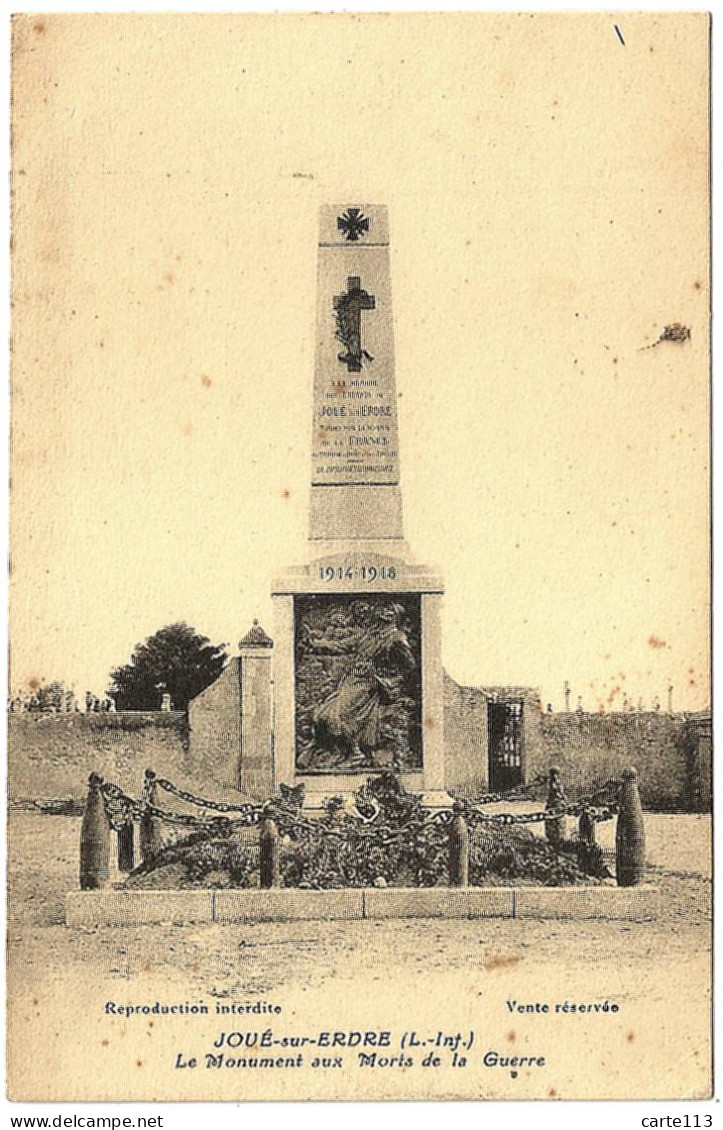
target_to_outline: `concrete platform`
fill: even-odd
[[[628,888],[602,887],[536,888],[414,888],[356,889],[319,891],[292,889],[259,890],[137,891],[110,890],[69,892],[66,899],[66,925],[73,927],[148,925],[168,922],[185,923],[216,923],[318,920],[347,920],[412,918],[466,918],[611,919],[639,921],[655,919],[660,913],[660,892],[652,886]]]
[[[66,898],[66,924],[70,926],[119,925],[144,925],[165,922],[194,923],[209,923],[214,921],[214,902],[215,892],[209,890],[177,891],[133,891],[103,890],[69,892]]]
[[[612,887],[524,888],[516,888],[514,917],[521,918],[649,920],[657,918],[660,912],[660,891],[652,886],[627,887]]]
[[[221,922],[233,922],[360,919],[364,917],[364,891],[360,889],[331,890],[267,889],[236,890],[220,890],[215,893],[215,920]]]
[[[364,891],[365,918],[452,918],[513,917],[514,891],[508,888],[441,888],[410,888],[368,889]]]

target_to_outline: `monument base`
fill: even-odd
[[[422,791],[421,799],[423,806],[435,810],[439,810],[453,807],[454,800],[450,794],[443,790]]]
[[[308,775],[298,774],[295,779],[297,785],[304,784],[304,809],[308,811],[322,811],[326,799],[336,796],[353,797],[354,793],[370,778],[381,775],[382,769],[369,768],[358,772],[350,773]],[[424,777],[422,771],[400,774],[400,780],[405,790],[410,793],[424,793]]]
[[[444,793],[444,697],[441,658],[441,618],[442,580],[434,570],[390,555],[362,553],[354,547],[285,572],[272,586],[275,615],[275,699],[274,744],[275,780],[292,788],[304,782],[309,807],[321,806],[324,797],[354,794],[367,777],[378,775],[396,759],[405,788],[412,793]],[[354,764],[354,741],[371,754],[369,767]]]
[[[72,891],[66,895],[66,926],[86,929],[105,926],[143,926],[171,922],[183,926],[187,924],[282,922],[305,920],[409,918],[504,918],[651,921],[661,916],[661,890],[651,886],[622,888],[613,886],[540,888],[518,887],[411,888],[320,890],[284,889],[126,891],[122,890]]]

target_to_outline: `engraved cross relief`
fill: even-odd
[[[337,217],[337,228],[348,242],[356,242],[368,232],[370,227],[370,221],[368,217],[364,216],[359,208],[354,208],[350,207],[339,217]]]
[[[362,347],[361,338],[362,311],[375,309],[375,296],[368,294],[361,286],[360,277],[349,277],[347,281],[347,292],[334,297],[333,302],[337,327],[335,336],[344,345],[346,352],[337,355],[339,361],[346,364],[348,372],[361,372],[364,359],[372,363],[373,357]]]

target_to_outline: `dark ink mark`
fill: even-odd
[[[615,31],[619,40],[621,45],[625,46],[625,41],[619,28],[617,24],[614,25]]]
[[[691,339],[691,332],[689,328],[679,323],[673,323],[665,327],[658,341],[670,341],[678,343],[682,343]]]
[[[662,331],[657,340],[645,347],[641,347],[638,351],[653,348],[666,341],[681,344],[691,340],[691,329],[679,323],[672,323],[665,326]]]

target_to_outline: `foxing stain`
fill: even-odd
[[[512,956],[505,957],[501,956],[493,956],[486,961],[483,966],[484,970],[491,971],[497,969],[513,967],[520,962],[523,958]]]

